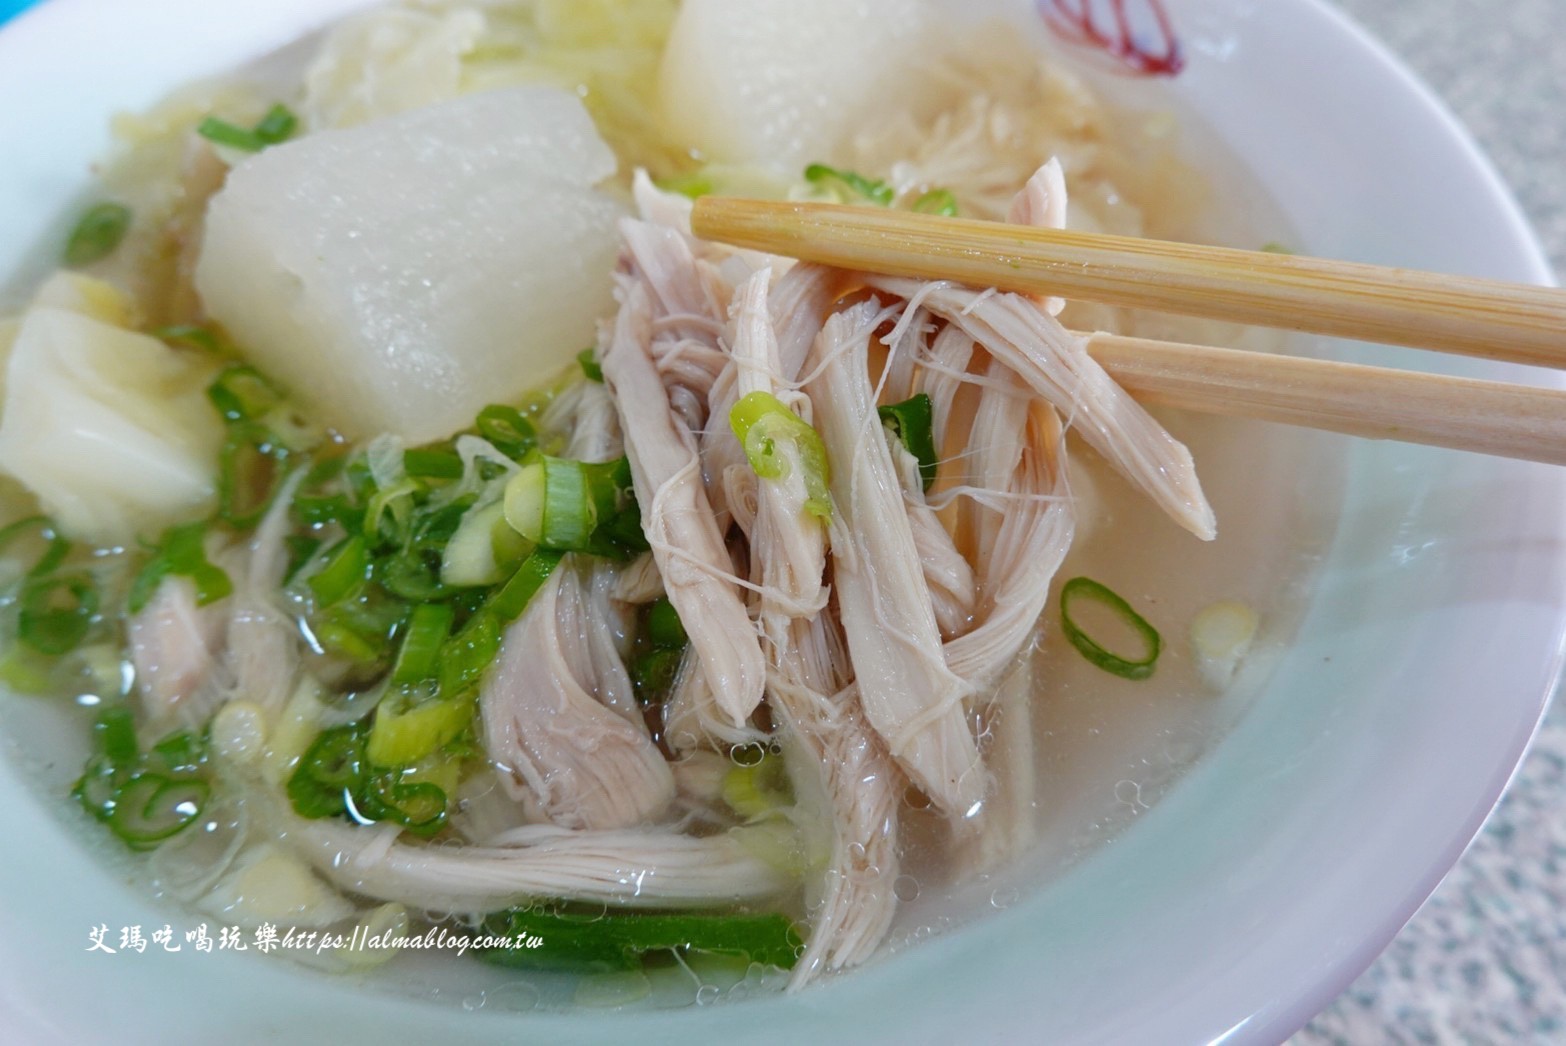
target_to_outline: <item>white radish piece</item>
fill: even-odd
[[[306,409],[352,438],[391,432],[412,445],[442,438],[466,426],[484,405],[515,398],[565,365],[594,338],[595,318],[609,310],[620,205],[592,187],[614,173],[617,164],[577,97],[558,88],[531,86],[475,94],[344,130],[325,131],[268,149],[235,168],[211,206],[195,282],[210,315],[224,325],[253,363],[292,390]]]
[[[933,18],[926,0],[685,0],[671,32],[660,73],[660,109],[667,130],[712,162],[768,162],[794,178],[810,162],[831,160],[835,146],[869,114],[903,100],[916,86],[921,41]]]

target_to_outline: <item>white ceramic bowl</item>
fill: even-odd
[[[474,1043],[504,1036],[556,1042],[874,1041],[922,1042],[1272,1043],[1301,1026],[1371,962],[1456,860],[1492,807],[1526,747],[1560,667],[1566,586],[1566,472],[1398,445],[1363,443],[1351,449],[1345,515],[1300,633],[1262,699],[1222,743],[1128,832],[1053,884],[995,917],[794,998],[640,1016],[518,1016],[391,999],[247,954],[89,954],[89,927],[158,926],[178,917],[150,906],[24,793],[12,761],[0,768],[0,897],[0,1038],[15,1042],[435,1039]],[[1463,132],[1407,73],[1345,20],[1316,0],[1176,0],[1168,5],[1188,47],[1189,68],[1165,89],[1196,109],[1262,178],[1312,253],[1537,282],[1549,271],[1509,196]],[[216,5],[206,0],[52,0],[0,33],[0,284],[12,275],[30,246],[60,231],[60,214],[107,143],[106,115],[147,106],[178,82],[237,64],[354,5],[359,0],[274,0]],[[1357,347],[1355,357],[1498,378],[1521,374],[1512,368]],[[1023,19],[1037,16],[1023,0],[998,0],[995,7]]]

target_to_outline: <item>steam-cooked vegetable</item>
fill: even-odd
[[[214,370],[213,362],[176,351],[155,338],[124,329],[105,319],[125,310],[95,282],[63,276],[47,286],[36,304],[25,314],[11,350],[3,407],[0,411],[0,468],[24,482],[66,533],[102,545],[122,545],[209,510],[216,496],[215,465],[223,431],[203,392]],[[75,308],[43,303],[51,301],[71,302]]]

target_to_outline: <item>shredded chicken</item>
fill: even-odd
[[[489,845],[469,845],[454,849],[399,843],[395,826],[371,830],[338,821],[308,821],[289,817],[287,835],[293,846],[320,874],[344,890],[384,901],[396,901],[421,909],[468,913],[492,912],[543,898],[643,908],[693,908],[724,907],[774,898],[791,888],[792,880],[749,852],[735,833],[698,838],[667,829],[575,831],[542,824],[515,829]]]
[[[618,406],[643,524],[668,596],[689,633],[715,704],[732,728],[742,729],[762,698],[766,673],[757,635],[732,578],[732,564],[712,512],[702,480],[695,440],[688,427],[671,409],[651,360],[651,304],[643,282],[635,281],[626,288],[612,342],[602,360],[603,373]]]
[[[203,724],[213,709],[210,700],[199,699],[220,662],[227,621],[220,609],[198,607],[195,585],[187,578],[175,576],[164,579],[143,609],[131,618],[128,627],[129,646],[144,714],[150,723],[167,724],[179,721],[194,728]]]
[[[831,537],[835,585],[850,654],[866,716],[904,771],[948,815],[961,818],[980,802],[987,784],[963,710],[972,689],[947,667],[941,648],[941,638],[903,502],[902,490],[875,406],[867,359],[868,341],[883,318],[879,304],[871,300],[828,318],[811,358],[819,375],[807,385],[832,468],[831,487],[835,511]]]
[[[1024,295],[971,290],[952,284],[919,282],[900,278],[872,276],[866,280],[876,290],[917,302],[959,329],[1012,370],[1040,396],[1061,411],[1069,425],[1181,525],[1201,539],[1209,540],[1216,535],[1216,519],[1200,487],[1189,451],[1172,437],[1089,356],[1082,339],[1071,333]]]
[[[586,594],[583,569],[568,556],[534,597],[525,614],[508,629],[496,664],[486,679],[480,701],[488,754],[507,790],[517,799],[529,793],[552,823],[568,828],[602,829],[625,828],[654,820],[666,809],[674,794],[673,774],[642,726],[611,710],[598,698],[606,678],[619,685],[625,674],[617,653],[590,641]],[[631,701],[627,678],[621,702]]]

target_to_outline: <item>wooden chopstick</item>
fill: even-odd
[[[1566,391],[1239,350],[1163,342],[1096,333],[1088,339],[1088,350],[1117,382],[1140,400],[1209,413],[1287,423],[1370,438],[1397,440],[1560,465],[1566,464]]]
[[[692,230],[701,238],[851,269],[1063,297],[1553,367],[1566,367],[1566,290],[1288,255],[1028,227],[873,208],[707,196],[696,201]]]

